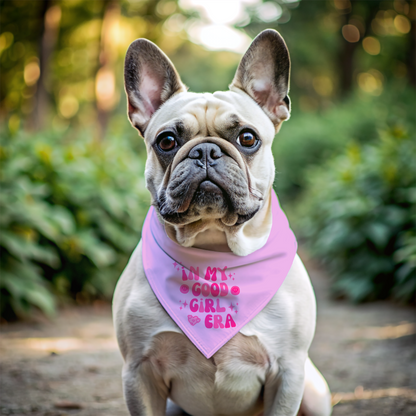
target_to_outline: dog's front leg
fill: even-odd
[[[295,358],[293,357],[289,360],[279,361],[279,372],[277,373],[268,375],[266,379],[264,393],[264,416],[297,416],[303,395],[304,388],[305,362],[304,358]]]
[[[135,363],[126,363],[123,368],[123,373],[122,373],[124,396],[131,416],[160,416],[165,415],[168,392],[168,388],[165,384],[161,376],[155,372],[150,360],[146,360],[139,364]]]

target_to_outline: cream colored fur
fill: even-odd
[[[314,333],[316,316],[315,298],[309,277],[298,255],[281,287],[264,309],[210,359],[206,359],[189,340],[161,306],[147,282],[142,263],[142,246],[140,241],[117,285],[113,303],[114,324],[121,352],[125,362],[122,374],[124,393],[131,416],[161,416],[165,414],[168,398],[192,416],[257,416],[297,416],[302,399],[301,411],[307,416],[329,416],[331,412],[330,395],[326,382],[307,356]],[[163,183],[166,173],[154,153],[152,144],[158,133],[175,120],[181,119],[192,132],[192,138],[185,146],[201,140],[223,140],[217,134],[231,114],[236,114],[244,123],[255,126],[262,140],[262,146],[249,163],[244,162],[234,148],[229,150],[256,191],[263,196],[261,208],[253,218],[239,227],[228,226],[217,219],[206,216],[195,222],[180,225],[164,224],[169,237],[185,246],[218,251],[231,251],[240,256],[250,254],[264,245],[270,233],[272,221],[270,197],[275,171],[271,148],[273,139],[282,119],[289,116],[282,110],[275,110],[282,114],[276,123],[246,92],[234,85],[230,91],[211,94],[198,94],[179,91],[166,101],[145,123],[146,127],[145,140],[148,153],[145,174],[148,186],[155,204],[155,193]],[[180,150],[172,163],[178,163],[181,157]],[[135,117],[133,108],[131,120]]]

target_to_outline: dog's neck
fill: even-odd
[[[258,211],[254,217],[239,227],[231,227],[221,226],[218,221],[208,221],[200,220],[194,223],[183,226],[176,226],[166,223],[164,225],[168,236],[174,241],[184,246],[220,252],[232,252],[237,255],[244,256],[250,254],[264,246],[267,241],[271,230],[272,222],[271,192],[269,191],[264,201],[262,208]]]
[[[227,237],[225,232],[215,227],[210,228],[201,232],[196,235],[194,243],[192,247],[213,251],[222,252],[231,252],[227,242]]]

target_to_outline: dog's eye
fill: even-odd
[[[244,132],[240,134],[237,140],[237,143],[244,147],[252,147],[257,143],[257,139],[252,133],[248,132]]]
[[[158,141],[158,145],[161,150],[166,152],[171,150],[175,148],[177,145],[176,139],[171,135],[163,135]]]

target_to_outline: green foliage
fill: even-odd
[[[0,121],[4,126],[0,144],[0,159],[2,163],[0,207],[0,292],[1,314],[7,318],[26,315],[33,306],[51,315],[57,302],[74,297],[80,302],[111,295],[115,281],[140,235],[141,224],[150,200],[144,188],[144,145],[125,120],[126,106],[123,90],[123,60],[129,43],[139,37],[146,37],[160,46],[172,60],[190,90],[200,92],[226,89],[234,74],[241,55],[228,51],[209,51],[189,41],[192,30],[210,21],[201,10],[189,8],[177,0],[55,1],[0,0]],[[407,2],[379,1],[364,2],[260,0],[247,5],[243,20],[233,25],[253,37],[267,27],[276,28],[284,37],[290,50],[292,66],[290,96],[293,108],[292,119],[283,126],[273,145],[277,173],[276,189],[284,204],[301,205],[307,235],[317,241],[316,250],[339,275],[337,290],[357,300],[387,295],[392,287],[398,299],[408,300],[414,291],[416,237],[409,224],[414,197],[401,171],[410,172],[412,161],[408,159],[412,145],[394,126],[410,132],[416,131],[414,112],[414,13]],[[361,39],[354,43],[348,42],[342,32],[345,24],[358,25]],[[67,132],[17,133],[19,128],[42,129],[44,125]],[[369,35],[380,47],[378,52],[369,52],[363,45]],[[278,13],[272,21],[263,12],[273,4]],[[93,140],[107,132],[112,142]],[[342,174],[350,165],[351,179],[346,181]],[[380,141],[379,130],[391,132]],[[351,209],[342,215],[344,205]],[[360,156],[354,163],[353,152]]]
[[[396,84],[388,89],[379,97],[363,96],[357,93],[348,100],[319,113],[313,112],[302,113],[294,107],[290,120],[284,123],[279,133],[274,140],[273,147],[276,169],[275,189],[283,202],[293,202],[308,186],[308,170],[311,166],[318,165],[338,154],[343,152],[346,146],[353,140],[359,143],[370,143],[378,140],[378,130],[392,128],[398,123],[402,124],[408,131],[416,131],[416,121],[414,117],[414,90],[410,89],[405,85]]]
[[[75,136],[70,130],[66,136],[57,132],[46,132],[37,134],[21,133],[14,137],[2,134],[0,153],[2,165],[0,184],[2,190],[0,202],[1,292],[1,315],[7,318],[27,315],[34,305],[49,315],[53,313],[57,299],[76,297],[80,302],[97,297],[110,298],[116,281],[130,253],[139,240],[142,222],[149,205],[149,197],[144,185],[144,161],[138,155],[138,148],[124,138],[114,138],[110,141],[95,142],[87,132]]]
[[[323,165],[308,170],[309,189],[299,203],[300,229],[309,242],[314,254],[322,258],[332,274],[334,294],[344,296],[354,301],[360,301],[391,297],[403,301],[413,301],[416,293],[416,174],[414,162],[416,157],[416,142],[401,127],[395,127],[381,133],[378,142],[366,145],[350,144],[344,153]]]

